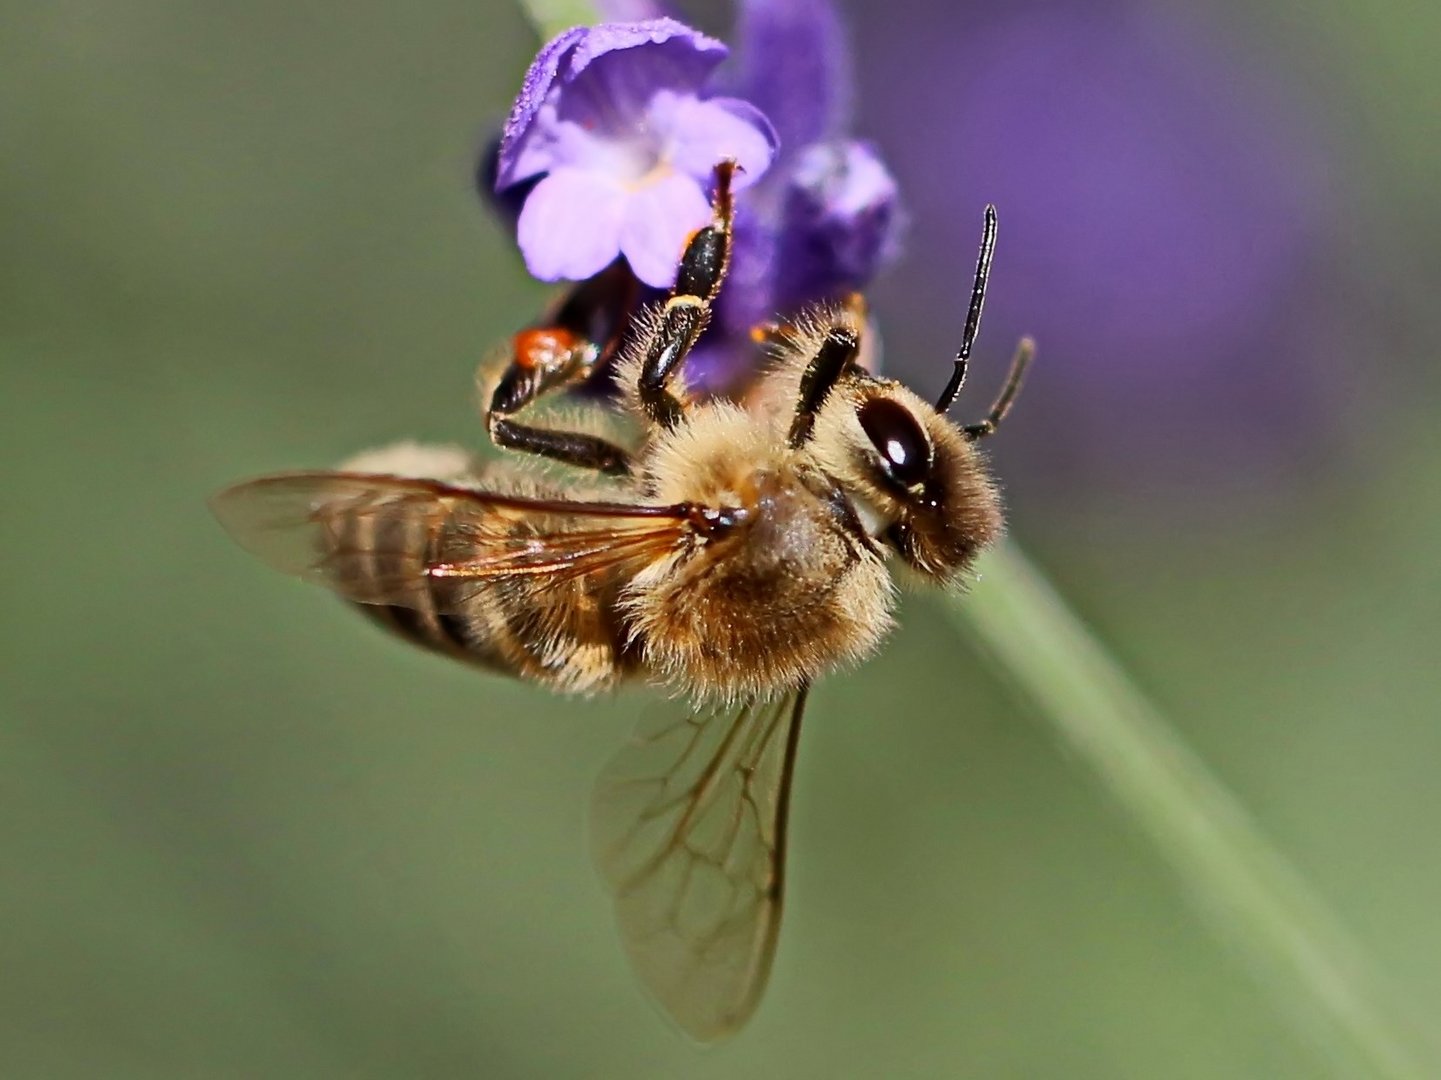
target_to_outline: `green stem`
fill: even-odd
[[[994,659],[1004,676],[1033,704],[1069,748],[1100,776],[1108,790],[1156,845],[1182,883],[1189,898],[1218,933],[1234,945],[1339,1075],[1413,1079],[1441,1076],[1432,1048],[1420,1042],[1419,1026],[1404,1022],[1398,1001],[1332,913],[1279,851],[1269,844],[1234,797],[1159,714],[1033,566],[1013,545],[1004,545],[983,560],[980,582],[969,595],[946,602],[947,615]]]

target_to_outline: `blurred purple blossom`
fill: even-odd
[[[771,115],[783,145],[793,153],[811,143],[844,135],[851,122],[854,93],[854,77],[848,38],[832,0],[741,0],[738,6],[736,29],[737,55],[726,78],[727,86]]]
[[[1274,480],[1308,478],[1334,449],[1338,385],[1324,370],[1345,330],[1345,297],[1319,268],[1339,263],[1333,222],[1340,217],[1325,148],[1277,73],[1247,66],[1244,48],[1215,39],[1193,18],[1132,0],[984,0],[940,9],[925,0],[894,0],[881,11],[857,5],[868,49],[866,70],[881,93],[867,96],[865,114],[873,129],[895,132],[888,145],[923,229],[911,240],[912,257],[879,307],[886,319],[889,359],[920,386],[941,379],[968,275],[980,205],[994,199],[1000,210],[1001,234],[975,381],[979,388],[998,383],[1011,341],[1029,331],[1040,341],[1045,369],[1028,383],[1023,409],[998,453],[1028,459],[1010,477],[1095,510],[1128,495],[1195,502],[1201,490],[1225,487],[1274,499]],[[916,127],[916,102],[945,102],[945,122]]]
[[[789,163],[784,204],[778,217],[778,248],[784,272],[778,281],[778,310],[787,311],[811,299],[862,288],[899,254],[901,218],[898,186],[872,144],[857,140],[836,140],[808,144]]]
[[[873,145],[849,138],[855,89],[847,35],[831,0],[745,0],[739,5],[737,57],[721,77],[724,86],[764,110],[780,134],[781,152],[770,173],[737,208],[737,240],[730,286],[721,301],[721,325],[732,335],[744,334],[759,321],[791,313],[803,304],[836,299],[863,288],[898,255],[904,222],[898,186]]]
[[[623,254],[637,277],[647,285],[663,289],[673,282],[677,259],[689,235],[709,219],[709,185],[715,163],[728,157],[739,162],[738,187],[762,178],[774,154],[777,139],[766,118],[746,100],[705,95],[705,83],[726,54],[725,46],[669,18],[570,29],[547,45],[532,64],[510,116],[498,151],[497,191],[540,178],[526,196],[517,222],[517,239],[531,274],[543,280],[582,280],[598,273]]]

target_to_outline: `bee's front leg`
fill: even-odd
[[[731,247],[733,218],[732,181],[737,164],[729,160],[716,166],[712,222],[691,236],[679,263],[676,281],[647,346],[637,388],[640,404],[651,421],[664,428],[674,427],[683,412],[683,402],[668,389],[669,380],[685,359],[704,330],[728,268]]]
[[[844,305],[829,314],[827,327],[812,353],[801,378],[795,412],[788,436],[789,445],[797,449],[810,439],[817,414],[842,376],[856,368],[862,351],[862,334],[866,319],[866,303],[859,294],[853,294]]]

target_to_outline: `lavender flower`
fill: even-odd
[[[715,163],[729,157],[740,163],[739,187],[762,178],[776,150],[776,135],[761,111],[741,99],[706,95],[705,84],[727,51],[723,44],[668,18],[570,29],[545,47],[532,65],[508,121],[499,150],[497,192],[540,177],[526,197],[517,222],[517,239],[531,274],[543,280],[584,280],[624,255],[637,279],[659,289],[670,285],[686,238],[708,220],[708,187]]]
[[[712,167],[721,157],[735,156],[743,166],[731,271],[715,324],[687,366],[693,385],[718,390],[759,361],[750,332],[755,325],[862,288],[896,255],[902,221],[897,186],[873,145],[847,137],[852,89],[849,55],[839,21],[829,0],[743,0],[740,7],[738,56],[722,68],[725,46],[663,15],[664,6],[651,0],[606,0],[601,6],[610,18],[647,17],[568,31],[545,47],[532,65],[499,145],[486,159],[482,183],[502,215],[516,222],[517,242],[533,275],[544,280],[584,280],[623,255],[638,280],[656,289],[669,287],[685,238],[706,219],[705,197]]]

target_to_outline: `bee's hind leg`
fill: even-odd
[[[683,403],[668,387],[669,380],[696,343],[710,318],[711,306],[718,295],[729,264],[733,220],[732,179],[737,166],[734,161],[726,161],[716,166],[712,222],[692,235],[681,258],[674,287],[659,316],[645,353],[637,388],[639,401],[650,421],[664,428],[674,427],[683,412]]]
[[[544,324],[517,333],[512,340],[509,362],[490,391],[484,412],[488,432],[494,445],[611,475],[625,475],[630,471],[628,452],[601,437],[587,433],[564,431],[520,422],[515,417],[543,395],[580,384],[614,352],[637,301],[635,285],[624,266],[618,266],[582,284],[566,297]],[[482,369],[483,385],[489,387],[491,380]]]

